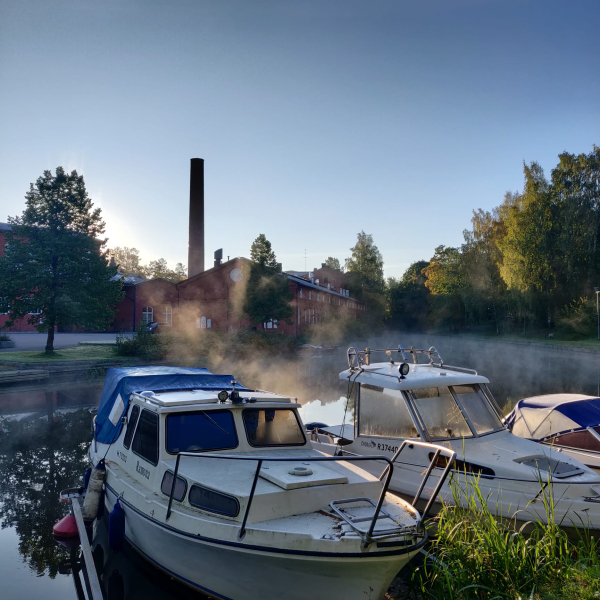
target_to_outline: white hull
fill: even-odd
[[[400,557],[402,550],[395,548],[383,549],[378,555],[328,556],[323,553],[300,553],[272,552],[239,544],[211,542],[181,533],[142,514],[131,505],[121,500],[126,516],[126,538],[137,551],[158,567],[191,587],[215,597],[236,600],[265,600],[274,599],[299,600],[309,598],[313,600],[339,598],[347,600],[382,599],[397,571],[419,550],[414,548]],[[116,499],[115,494],[107,486],[106,505],[110,511]]]
[[[442,503],[455,504],[451,488],[452,481],[459,481],[462,489],[473,494],[473,486],[464,483],[475,481],[492,514],[525,522],[530,521],[549,522],[544,499],[545,494],[547,500],[553,499],[555,522],[566,528],[585,527],[600,530],[600,503],[588,499],[593,498],[600,500],[600,483],[597,477],[592,477],[590,472],[565,479],[555,479],[548,487],[548,473],[541,473],[541,483],[533,469],[516,469],[511,466],[508,444],[512,444],[513,451],[533,454],[530,448],[539,449],[538,454],[549,453],[549,448],[518,438],[507,432],[501,432],[479,442],[487,446],[486,450],[477,447],[473,439],[453,444],[457,457],[475,463],[479,462],[493,450],[497,459],[496,477],[479,476],[454,469],[441,489],[433,508],[434,513],[438,511]],[[429,463],[429,456],[416,446],[411,450],[408,446],[396,461],[389,488],[393,492],[412,501],[421,483],[424,471]],[[402,440],[386,439],[372,447],[360,437],[343,449],[358,454],[368,455],[385,454],[391,456]],[[434,468],[420,499],[428,499],[442,472],[442,468]],[[313,448],[327,454],[333,454],[338,446],[313,441]],[[364,464],[364,469],[376,474],[378,467],[374,462]],[[460,494],[463,506],[465,502],[464,494]],[[422,500],[418,508],[422,509]]]

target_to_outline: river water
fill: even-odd
[[[91,422],[101,394],[102,380],[58,381],[42,386],[31,385],[0,389],[0,598],[4,600],[21,599],[68,600],[77,598],[74,578],[70,571],[69,550],[57,544],[52,536],[52,525],[65,514],[66,508],[57,501],[60,490],[80,484],[86,467],[85,457],[91,434]],[[447,337],[413,335],[403,340],[405,344],[420,347],[436,346],[446,363],[473,368],[490,379],[490,387],[500,405],[507,412],[518,399],[532,395],[561,392],[583,393],[600,396],[600,355],[483,342]],[[240,365],[242,383],[296,396],[302,405],[302,415],[305,422],[320,421],[332,425],[341,423],[344,414],[346,383],[339,380],[338,374],[346,365],[345,352],[340,351],[333,354],[300,359],[294,363],[276,364],[250,369]],[[117,555],[106,553],[99,559],[101,582],[110,600],[128,599],[165,600],[195,598],[199,596],[155,570],[129,549]],[[94,548],[105,547],[106,527],[101,523],[96,526]],[[370,340],[370,347],[397,347],[398,339]]]

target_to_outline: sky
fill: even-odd
[[[190,158],[205,158],[206,268],[212,266],[213,251],[221,247],[225,256],[248,256],[252,240],[264,232],[286,270],[313,269],[330,256],[345,261],[361,229],[372,235],[385,261],[385,276],[399,277],[413,261],[430,258],[438,245],[460,245],[474,209],[500,205],[506,191],[522,190],[524,162],[538,161],[549,176],[560,152],[587,153],[600,141],[600,46],[598,42],[599,0],[213,0],[0,0],[0,221],[23,212],[25,192],[43,171],[60,165],[84,175],[89,194],[107,222],[108,246],[137,247],[144,262],[164,257],[172,268],[177,261],[186,264]]]

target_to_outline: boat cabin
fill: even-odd
[[[458,372],[448,368],[425,364],[405,364],[405,375],[400,375],[397,363],[379,363],[362,367],[359,373],[353,373],[349,370],[341,373],[340,378],[349,381],[352,386],[356,410],[355,436],[421,439],[430,442],[482,436],[505,429],[501,413],[488,387],[489,380],[472,372]]]

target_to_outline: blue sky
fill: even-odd
[[[455,0],[170,0],[0,0],[0,222],[23,211],[25,190],[45,170],[61,165],[84,174],[91,198],[103,210],[111,245],[138,247],[145,261],[163,257],[171,264],[187,261],[189,158],[205,158],[207,267],[212,265],[212,252],[223,246],[225,256],[247,256],[254,237],[265,232],[285,269],[302,269],[317,266],[329,255],[346,259],[360,229],[372,234],[384,257],[386,276],[399,276],[412,261],[430,258],[437,244],[459,245],[474,208],[499,205],[505,192],[522,188],[522,162],[538,160],[549,175],[560,151],[589,152],[600,140],[600,47],[598,41],[599,1]]]

